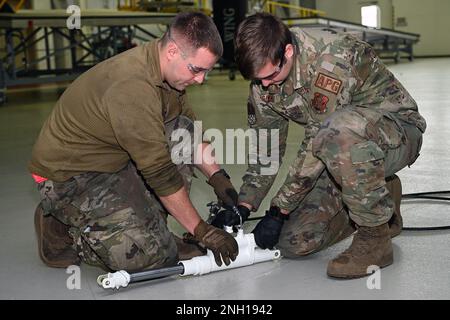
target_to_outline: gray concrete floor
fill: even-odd
[[[380,271],[380,289],[367,289],[367,278],[343,281],[332,280],[326,276],[327,262],[351,244],[349,239],[317,254],[296,260],[282,259],[276,262],[268,262],[242,268],[200,276],[182,278],[174,277],[156,280],[152,282],[133,284],[119,291],[106,291],[96,285],[96,277],[104,271],[85,265],[81,266],[81,289],[68,290],[67,283],[70,276],[64,269],[47,268],[40,260],[37,253],[33,223],[33,213],[39,199],[36,188],[26,169],[32,146],[42,124],[51,110],[55,101],[65,87],[53,86],[34,90],[10,90],[8,104],[0,108],[0,218],[0,299],[245,299],[450,299],[450,231],[415,232],[405,231],[393,240],[395,260],[394,264]],[[415,98],[428,124],[420,157],[412,167],[402,170],[399,174],[403,182],[403,193],[444,190],[450,189],[450,125],[450,59],[427,59],[390,65],[390,68]],[[212,75],[206,85],[189,88],[190,100],[205,128],[214,127],[221,129],[245,127],[248,83],[238,77],[237,81],[229,81],[225,75]],[[447,203],[410,201],[402,203],[402,210],[406,226],[421,226],[450,225],[450,211]],[[258,216],[267,208],[270,196],[286,176],[286,165],[295,155],[303,133],[299,126],[291,125],[286,158],[274,187],[262,206]],[[191,195],[194,203],[203,216],[207,216],[206,203],[216,198],[210,188],[201,177],[194,182]],[[240,178],[245,169],[244,165],[225,165],[237,187],[241,184]],[[169,224],[176,234],[184,231],[172,220]]]

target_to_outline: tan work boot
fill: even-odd
[[[46,217],[40,204],[36,210],[34,219],[35,227],[38,243],[38,250],[41,260],[48,266],[58,268],[65,268],[71,265],[80,265],[80,260],[76,251],[73,247],[73,240],[68,231],[70,227],[62,223],[52,216],[47,214]]]
[[[183,260],[188,260],[194,257],[204,255],[207,253],[207,250],[199,245],[197,241],[192,237],[186,236],[185,234],[184,239],[182,239],[175,235],[173,235],[177,246],[178,252],[178,257],[180,261]]]
[[[390,230],[391,236],[392,238],[397,236],[401,233],[403,226],[403,221],[400,210],[400,207],[402,195],[402,187],[400,179],[396,174],[386,179],[386,187],[390,193],[391,196],[394,202],[394,213],[388,223]]]
[[[326,243],[324,247],[327,247],[339,242],[351,236],[356,230],[354,223],[350,219],[347,211],[343,209],[337,215],[333,217],[329,224],[328,229],[328,233],[334,236]]]
[[[368,266],[375,265],[381,268],[389,265],[393,263],[393,251],[388,223],[374,227],[366,227],[360,226],[354,237],[350,247],[334,259],[329,262],[327,272],[328,276],[340,278],[357,278],[369,275],[368,270]]]

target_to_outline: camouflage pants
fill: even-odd
[[[85,263],[99,266],[107,270],[121,270],[134,271],[149,268],[156,268],[175,264],[178,259],[175,241],[167,226],[167,213],[155,195],[146,187],[145,183],[132,162],[117,173],[108,173],[88,172],[75,176],[67,181],[60,183],[48,180],[39,184],[39,190],[41,194],[41,203],[46,214],[50,214],[65,224],[71,226],[70,233],[74,240],[74,246]],[[176,144],[168,139],[175,128],[184,128],[193,134],[193,124],[190,119],[180,116],[166,125],[166,136],[169,142],[169,150]],[[180,164],[178,168],[184,179],[185,187],[189,190],[193,172],[193,166]]]
[[[319,251],[333,244],[353,231],[353,223],[364,226],[376,226],[387,222],[393,214],[393,201],[385,185],[385,179],[406,166],[414,163],[418,156],[422,143],[422,133],[414,126],[396,119],[394,115],[365,108],[350,107],[336,112],[324,122],[313,142],[313,153],[325,163],[326,168],[310,192],[295,211],[291,213],[283,228],[278,245],[283,255],[287,257],[301,256]]]

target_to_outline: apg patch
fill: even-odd
[[[312,101],[312,105],[316,112],[319,113],[325,113],[327,110],[327,104],[329,100],[330,99],[326,96],[320,93],[316,92],[315,94],[314,92],[314,97]]]
[[[339,91],[342,84],[342,81],[331,77],[322,73],[319,73],[317,78],[315,82],[315,86],[319,88],[327,91],[337,95]]]

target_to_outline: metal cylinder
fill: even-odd
[[[174,275],[179,275],[183,273],[184,271],[184,266],[180,264],[175,266],[171,267],[162,268],[139,272],[130,274],[130,283],[148,280],[166,277]]]

